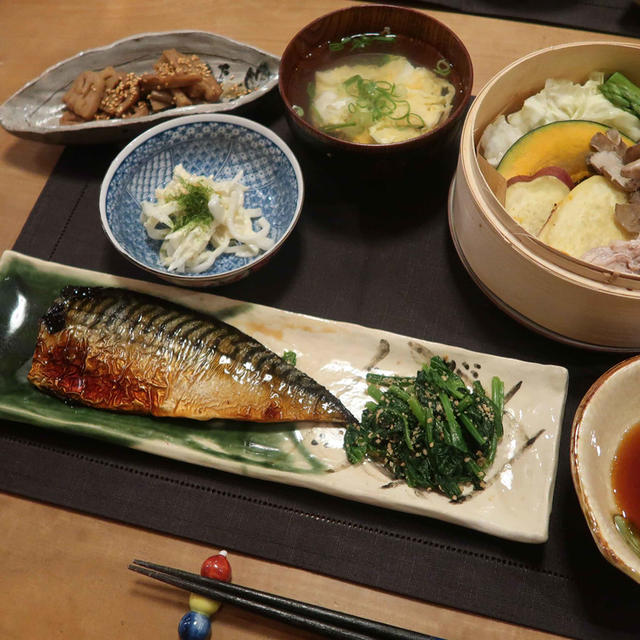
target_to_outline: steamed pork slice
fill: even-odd
[[[505,208],[512,218],[532,235],[537,236],[553,211],[554,207],[568,195],[571,190],[562,181],[555,177],[546,175],[527,181],[521,181],[515,182],[507,187],[505,201]]]
[[[219,418],[261,422],[314,421],[343,423],[355,420],[344,406],[322,386],[254,339],[222,321],[152,297],[120,289],[92,287],[66,287],[42,319],[28,380],[36,387],[59,397],[94,407],[155,416],[182,417],[204,420]]]
[[[629,274],[640,275],[640,239],[637,238],[630,241],[625,241],[615,242],[610,245],[599,247],[592,249],[582,256],[582,260],[616,271]]]
[[[578,184],[558,205],[540,232],[539,239],[547,244],[576,258],[580,258],[592,248],[609,244],[613,242],[633,239],[634,235],[628,232],[617,223],[615,217],[615,204],[627,203],[628,195],[614,186],[605,177],[597,175],[589,178]]]

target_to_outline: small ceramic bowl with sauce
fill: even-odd
[[[620,363],[602,375],[592,386],[581,401],[573,421],[571,445],[571,468],[574,485],[590,531],[602,555],[612,564],[636,581],[640,582],[640,474],[640,420],[640,355]]]
[[[460,38],[447,26],[423,12],[397,6],[375,5],[359,5],[332,12],[313,21],[294,36],[282,55],[279,72],[279,88],[286,107],[286,114],[293,132],[311,147],[333,158],[384,162],[389,170],[389,160],[400,161],[420,155],[422,159],[439,156],[445,149],[457,148],[459,130],[472,92],[473,70],[469,53]],[[439,107],[429,107],[430,112],[412,97],[430,91],[428,102],[435,105],[441,93],[451,102],[450,110],[438,112]],[[427,80],[419,79],[405,61],[421,73],[427,72]]]

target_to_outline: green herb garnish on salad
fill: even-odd
[[[175,221],[173,229],[176,230],[189,225],[209,225],[213,219],[208,204],[213,192],[213,190],[204,185],[183,180],[181,181],[184,191],[169,198],[166,200],[175,200],[181,208],[180,213],[175,215]]]
[[[367,375],[368,391],[373,400],[367,403],[360,424],[348,425],[343,443],[349,462],[356,464],[368,458],[382,465],[395,479],[404,480],[411,488],[439,490],[455,502],[463,499],[464,486],[471,485],[478,490],[484,488],[485,471],[494,461],[498,442],[503,434],[502,418],[504,397],[504,385],[498,377],[492,378],[491,398],[477,380],[470,389],[442,358],[434,357],[413,377],[401,377],[372,374]]]

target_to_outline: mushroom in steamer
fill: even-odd
[[[628,203],[615,205],[615,219],[626,231],[636,234],[640,233],[640,142],[630,147],[622,141],[619,131],[610,128],[606,133],[596,133],[591,140],[591,146],[594,152],[587,157],[587,161],[594,170],[608,178],[617,187],[630,194]]]

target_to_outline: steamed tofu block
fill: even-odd
[[[615,204],[628,202],[627,194],[613,186],[605,177],[597,175],[589,178],[578,184],[558,205],[540,232],[539,239],[547,244],[576,258],[580,258],[591,249],[618,241],[630,240],[635,236],[622,228],[615,220]]]
[[[542,176],[532,180],[515,182],[507,187],[505,201],[505,208],[512,218],[532,235],[537,236],[552,213],[556,205],[564,199],[570,192],[569,187],[556,177],[550,176]]]

